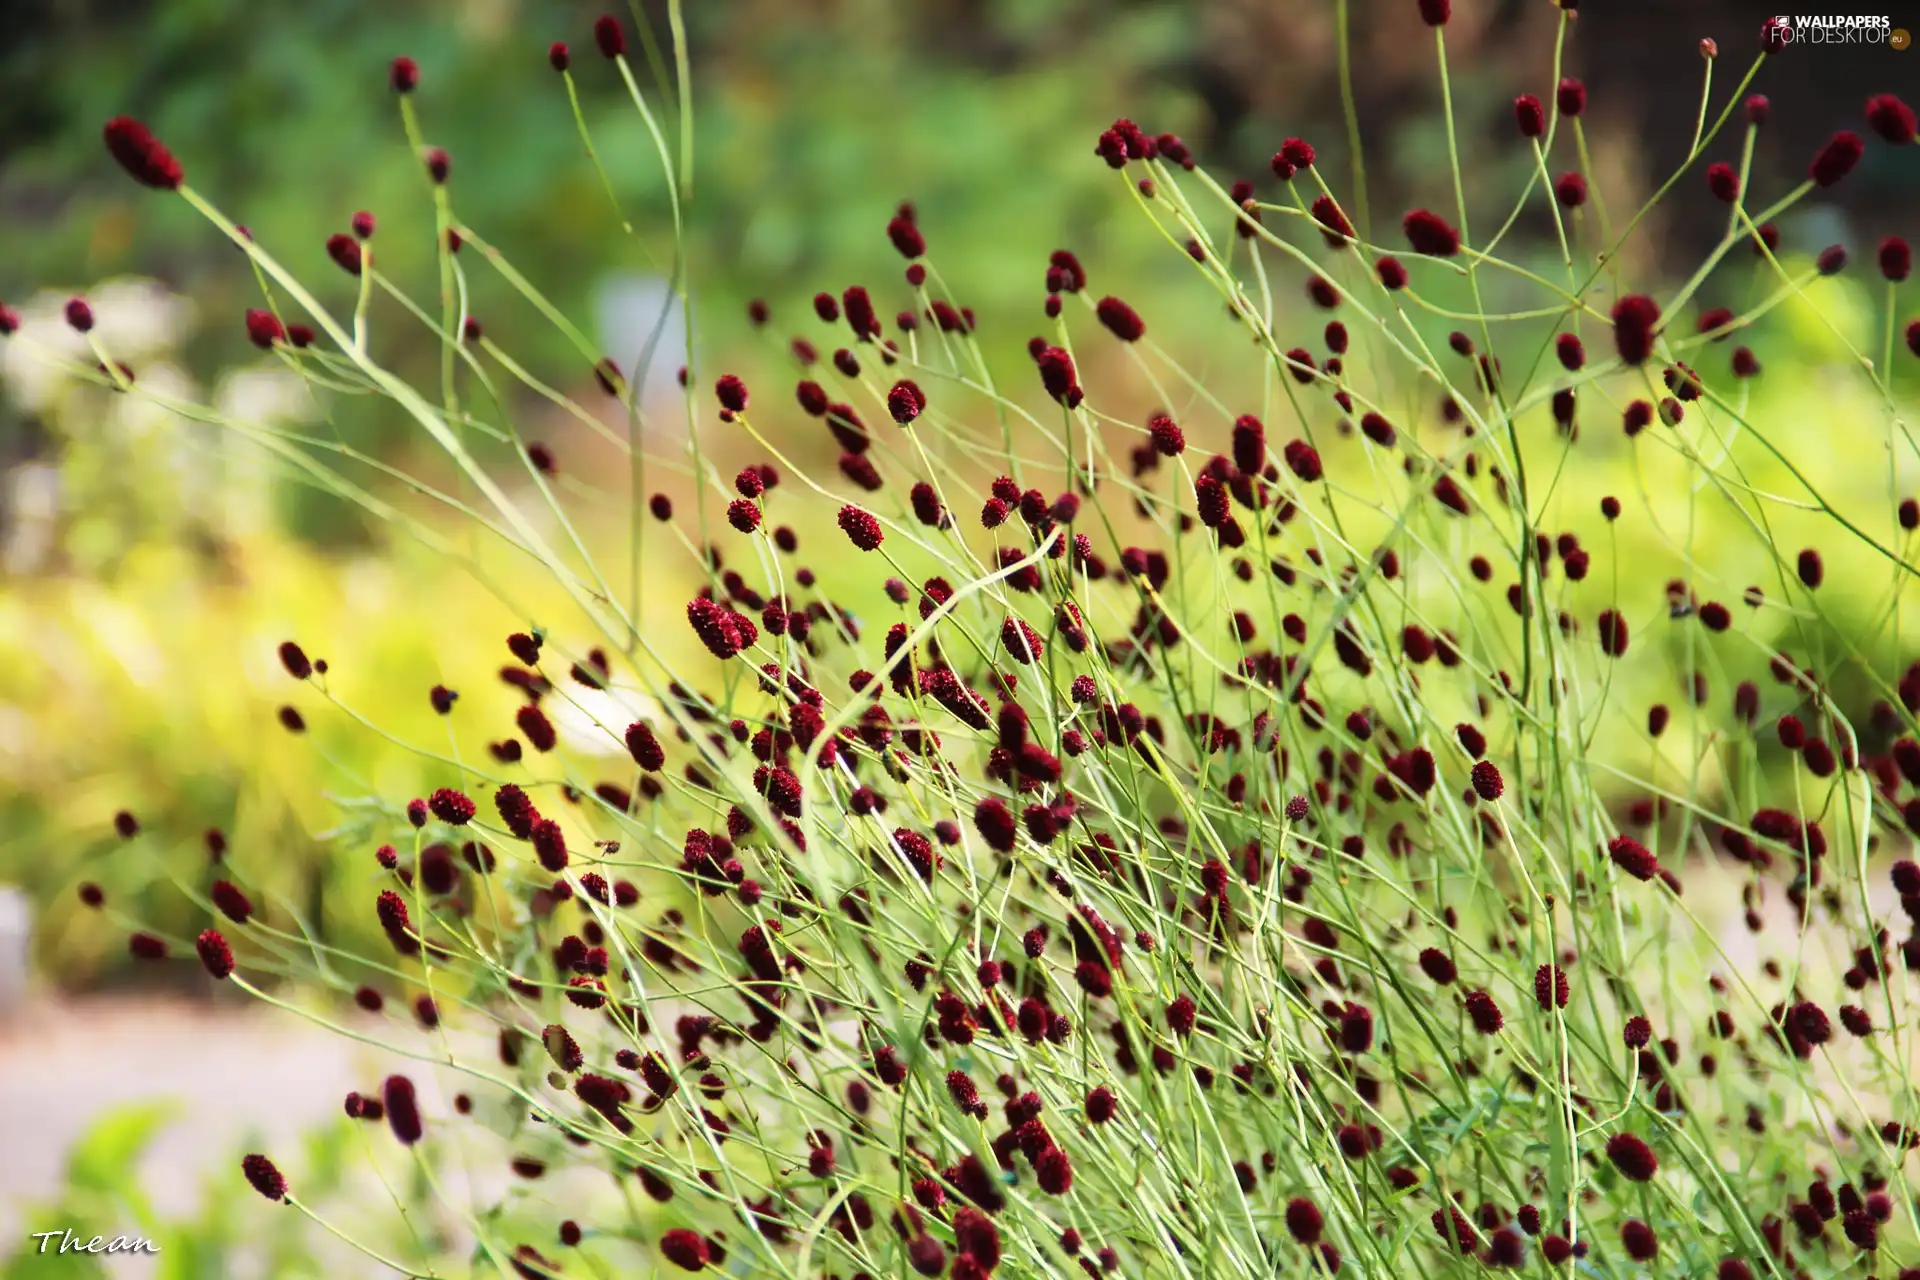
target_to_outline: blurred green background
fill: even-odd
[[[437,680],[463,687],[472,726],[503,723],[515,699],[482,686],[520,619],[461,582],[420,607],[420,584],[449,576],[431,555],[334,498],[268,469],[216,432],[54,376],[14,343],[0,364],[0,881],[21,884],[38,908],[42,971],[74,989],[126,978],[123,918],[82,910],[74,889],[96,878],[131,915],[185,932],[196,912],[161,882],[160,867],[212,879],[200,833],[222,828],[260,893],[307,905],[365,894],[367,841],[333,801],[342,790],[400,800],[422,789],[417,758],[334,715],[291,739],[272,718],[290,692],[271,650],[296,635],[335,661],[341,685],[405,740],[444,734],[424,695]],[[321,247],[360,208],[377,214],[382,268],[432,299],[431,204],[385,77],[396,53],[422,64],[417,102],[427,140],[452,152],[457,210],[598,340],[607,283],[665,269],[673,237],[647,131],[590,39],[595,7],[514,3],[64,3],[0,3],[0,297],[40,319],[83,291],[143,381],[214,401],[236,415],[298,423],[309,410],[247,343],[239,317],[260,295],[248,265],[187,208],[131,186],[102,153],[100,124],[123,111],[148,120],[185,163],[191,182],[340,308],[352,293]],[[1220,377],[1223,397],[1258,384],[1233,328],[1091,150],[1116,115],[1182,134],[1222,183],[1243,175],[1274,192],[1265,161],[1288,134],[1312,138],[1335,190],[1352,187],[1334,55],[1335,6],[1301,0],[1113,3],[1084,0],[716,0],[690,5],[697,176],[686,239],[696,289],[695,364],[726,360],[784,409],[791,334],[834,345],[806,301],[818,290],[868,283],[888,315],[907,298],[882,229],[898,200],[915,200],[940,275],[978,315],[988,356],[1023,390],[1023,343],[1040,325],[1046,253],[1068,245],[1088,264],[1094,295],[1114,290],[1141,305],[1165,347]],[[1683,22],[1599,10],[1580,18],[1567,65],[1594,83],[1587,128],[1594,172],[1616,208],[1635,207],[1685,154],[1703,67],[1696,38],[1718,37],[1717,104],[1746,70],[1754,47],[1749,5],[1688,5]],[[1796,460],[1892,540],[1887,480],[1820,443],[1836,423],[1879,412],[1864,387],[1827,379],[1846,352],[1828,326],[1874,347],[1885,297],[1859,267],[1784,310],[1752,340],[1768,370],[1753,405],[1808,449]],[[1411,0],[1357,0],[1348,8],[1371,211],[1387,230],[1410,203],[1451,203],[1431,46],[1409,36]],[[1504,209],[1532,167],[1511,133],[1515,93],[1549,94],[1556,7],[1532,1],[1462,6],[1448,35],[1472,200],[1482,219]],[[1593,510],[1601,492],[1639,493],[1671,521],[1621,526],[1620,562],[1678,571],[1669,537],[1686,519],[1682,466],[1596,420],[1544,523],[1604,537]],[[1765,71],[1776,114],[1755,156],[1755,188],[1786,190],[1815,146],[1889,79],[1883,50],[1791,54]],[[1879,148],[1838,196],[1782,221],[1782,254],[1796,264],[1838,239],[1862,262],[1920,193],[1920,175]],[[482,271],[471,309],[521,362],[564,390],[590,395],[590,374],[563,340]],[[1637,279],[1682,276],[1717,235],[1725,213],[1689,178],[1627,251]],[[1842,553],[1829,617],[1884,675],[1903,658],[1884,604],[1886,563]],[[1702,593],[1731,601],[1770,570],[1766,548],[1711,503],[1696,534]],[[395,465],[437,473],[406,422],[383,400],[330,403],[327,434]],[[571,42],[586,120],[636,235],[626,236],[581,148],[562,82],[546,65],[551,40]],[[432,386],[439,352],[430,334],[377,306],[382,359]],[[1551,220],[1536,206],[1507,245],[1520,262],[1557,267]],[[1738,252],[1700,301],[1739,306],[1766,286]],[[1755,650],[1718,674],[1702,734],[1725,716],[1732,681],[1765,670]],[[1666,685],[1623,697],[1622,751],[1648,767],[1633,724]],[[1275,276],[1301,340],[1320,330],[1294,272]],[[1783,613],[1754,625],[1804,646],[1840,642]],[[137,858],[110,830],[117,809],[137,812],[148,834]],[[563,475],[591,447],[554,424]],[[756,335],[744,317],[749,298],[768,299],[775,321]],[[1818,528],[1783,517],[1776,534],[1791,548]],[[664,34],[664,5],[640,13]],[[1731,136],[1709,158],[1738,158]],[[1856,715],[1877,695],[1863,678]]]

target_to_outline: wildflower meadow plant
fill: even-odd
[[[1902,646],[1920,507],[1890,478],[1835,500],[1808,459],[1848,451],[1877,476],[1914,473],[1908,394],[1920,323],[1899,318],[1909,248],[1891,237],[1862,265],[1782,257],[1774,222],[1880,149],[1912,146],[1914,112],[1882,93],[1780,193],[1751,189],[1771,107],[1755,90],[1786,52],[1770,27],[1731,91],[1709,41],[1689,158],[1640,208],[1623,207],[1588,160],[1585,85],[1561,73],[1578,6],[1561,0],[1553,64],[1514,104],[1508,147],[1528,159],[1518,191],[1468,193],[1449,84],[1447,0],[1417,0],[1386,17],[1433,48],[1452,187],[1390,217],[1368,207],[1351,102],[1352,175],[1329,172],[1308,139],[1286,138],[1261,181],[1216,182],[1181,139],[1121,120],[1086,135],[1115,186],[1232,316],[1252,400],[1232,400],[1158,342],[1154,300],[1065,248],[1036,264],[1031,369],[1003,380],[983,357],[962,282],[941,275],[937,210],[902,204],[873,240],[905,278],[794,299],[793,388],[696,351],[673,416],[644,401],[634,362],[598,350],[460,207],[461,158],[427,143],[434,73],[403,56],[386,73],[436,215],[431,228],[363,215],[323,246],[261,244],[191,183],[193,161],[126,117],[106,124],[106,149],[133,180],[192,207],[257,270],[259,305],[233,321],[314,394],[379,396],[445,459],[395,501],[389,463],[166,399],[183,419],[219,422],[504,595],[500,555],[534,566],[567,603],[501,640],[512,712],[417,750],[439,782],[426,796],[366,796],[365,892],[325,909],[375,922],[391,947],[355,955],[248,881],[272,850],[217,846],[205,878],[166,871],[206,917],[192,939],[124,921],[136,957],[179,962],[413,1060],[344,1104],[418,1165],[397,1213],[449,1224],[471,1261],[353,1218],[325,1225],[398,1273],[1061,1276],[1462,1275],[1521,1266],[1605,1276],[1920,1275],[1909,1149],[1920,1141],[1910,970],[1920,966],[1920,865],[1901,854],[1920,825],[1920,672],[1874,656]],[[676,2],[665,34],[599,19],[590,59],[547,50],[569,98],[575,75],[618,75],[642,119],[678,226],[696,197],[688,58]],[[1849,380],[1848,412],[1811,424],[1767,413],[1754,345],[1843,270],[1885,299],[1870,334],[1835,329],[1844,364],[1772,375]],[[1724,204],[1724,235],[1679,285],[1631,275],[1629,244],[1660,200]],[[321,636],[282,643],[288,732],[339,715],[379,735],[383,709],[336,693]],[[519,322],[553,325],[577,350],[579,379],[622,405],[624,433],[495,340]],[[588,423],[631,467],[582,477],[521,428],[530,404]],[[439,376],[417,387],[383,363],[375,312],[438,338]],[[380,269],[381,244],[432,234],[439,273],[422,299]],[[485,711],[477,670],[384,697],[429,703],[451,726]],[[264,1199],[310,1213],[296,1165],[253,1152],[236,1169]],[[1559,498],[1574,473],[1625,455],[1639,484],[1574,511]],[[518,1176],[485,1205],[448,1191],[449,1163],[482,1151]],[[149,396],[74,299],[66,318],[93,341],[95,384]],[[1540,272],[1501,252],[1523,216],[1548,228],[1558,266]],[[625,580],[575,511],[594,498],[621,511]],[[466,302],[480,272],[511,288],[523,314],[480,321]],[[1095,369],[1151,388],[1158,407],[1124,414]],[[696,312],[701,265],[674,256],[672,305]],[[142,857],[139,816],[120,816],[121,859]],[[716,441],[758,457],[729,475]],[[603,162],[573,98],[586,163]],[[1837,594],[1867,620],[1830,625]],[[83,900],[116,911],[110,876]],[[1734,533],[1699,542],[1706,510]]]

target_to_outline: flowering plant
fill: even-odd
[[[512,726],[418,750],[441,776],[428,796],[379,798],[364,901],[391,951],[346,954],[246,886],[253,852],[216,846],[217,879],[180,885],[210,922],[192,942],[129,925],[133,953],[157,961],[191,948],[212,978],[338,1025],[329,996],[415,1065],[344,1104],[407,1148],[420,1173],[412,1208],[453,1220],[492,1269],[541,1278],[634,1263],[760,1275],[1449,1274],[1525,1266],[1742,1278],[1840,1272],[1918,1253],[1905,1156],[1920,1134],[1908,1073],[1920,866],[1873,856],[1920,825],[1920,666],[1886,669],[1816,628],[1831,592],[1866,582],[1897,629],[1920,507],[1895,487],[1871,510],[1824,490],[1796,440],[1754,407],[1758,334],[1847,258],[1837,247],[1806,269],[1782,254],[1773,220],[1854,170],[1867,144],[1839,131],[1793,189],[1755,208],[1747,177],[1771,107],[1749,88],[1781,45],[1773,28],[1735,90],[1716,94],[1711,47],[1688,162],[1653,197],[1724,202],[1725,235],[1678,289],[1629,279],[1622,251],[1650,210],[1609,209],[1584,145],[1588,90],[1559,67],[1577,8],[1563,0],[1550,99],[1517,96],[1513,120],[1532,172],[1502,218],[1467,196],[1447,74],[1448,0],[1419,0],[1398,17],[1433,41],[1454,190],[1376,238],[1353,133],[1354,182],[1337,182],[1306,139],[1284,140],[1269,189],[1213,181],[1181,138],[1116,120],[1093,151],[1225,306],[1257,367],[1258,403],[1233,404],[1156,342],[1148,300],[1103,292],[1075,252],[1052,254],[1025,386],[1002,386],[912,204],[885,225],[911,302],[891,320],[866,286],[816,295],[790,408],[730,371],[683,369],[671,432],[637,362],[600,353],[458,206],[458,166],[420,130],[421,69],[396,58],[389,81],[434,199],[438,297],[421,303],[381,270],[371,214],[325,244],[354,299],[341,311],[187,182],[182,162],[134,119],[107,124],[106,148],[135,181],[185,200],[250,258],[263,287],[246,334],[326,397],[380,395],[443,453],[453,479],[406,478],[473,537],[390,500],[313,442],[226,422],[320,483],[422,539],[509,600],[494,554],[532,564],[566,603],[506,637]],[[674,3],[669,44],[645,31],[646,89],[612,16],[592,36],[645,122],[678,220],[693,198],[688,60]],[[626,430],[510,355],[466,305],[476,272],[493,274],[569,340]],[[1889,237],[1876,253],[1888,307],[1875,343],[1848,352],[1878,420],[1832,425],[1900,455],[1910,445],[1895,348],[1920,356],[1920,323],[1894,319],[1908,247]],[[625,582],[553,450],[520,427],[534,402],[593,426],[631,465],[584,487],[623,506]],[[1640,449],[1659,487],[1566,511],[1558,482],[1589,450]],[[488,1134],[524,1186],[469,1211],[438,1172],[461,1129]],[[299,637],[277,653],[305,700],[278,713],[295,734],[321,709],[380,727]],[[417,387],[380,361],[374,300],[438,335],[438,385]],[[1522,217],[1543,217],[1559,253],[1557,278],[1498,253]],[[241,1166],[254,1190],[305,1211],[298,1172],[255,1152]],[[1692,515],[1707,502],[1739,513],[1745,549],[1696,547]],[[1620,562],[1616,521],[1654,526],[1676,568]],[[1766,287],[1741,307],[1704,305],[1748,250]],[[1914,113],[1879,94],[1865,122],[1890,147],[1913,143]],[[94,379],[128,395],[155,395],[96,338]],[[837,473],[815,474],[791,427],[813,421],[838,450]],[[1097,369],[1153,389],[1154,412],[1122,415]],[[453,723],[484,710],[446,684],[409,692]],[[326,1222],[395,1271],[437,1275],[431,1246],[399,1259]],[[1679,689],[1680,706],[1632,704],[1651,674]],[[661,608],[677,553],[700,585]],[[676,263],[674,305],[692,309],[696,264]],[[1277,300],[1291,278],[1313,311]]]

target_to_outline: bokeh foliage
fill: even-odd
[[[1324,21],[1287,24],[1288,5],[1092,5],[1069,0],[741,3],[695,6],[697,178],[686,239],[697,295],[695,365],[725,358],[772,398],[784,398],[789,333],[833,344],[805,300],[856,281],[905,300],[879,229],[898,200],[916,201],[944,280],[981,316],[989,358],[1016,378],[1038,311],[1046,251],[1070,243],[1090,265],[1095,292],[1119,291],[1150,312],[1157,336],[1200,371],[1223,367],[1242,335],[1089,153],[1095,132],[1120,113],[1188,134],[1208,162],[1258,175],[1261,155],[1293,131],[1318,137],[1329,173],[1345,178],[1344,131],[1321,64],[1290,78],[1229,53],[1284,30],[1303,64],[1332,39]],[[41,955],[59,981],[84,985],[121,963],[121,930],[77,908],[72,890],[105,860],[131,857],[109,833],[116,808],[140,813],[161,856],[202,883],[214,874],[194,833],[217,824],[237,847],[273,850],[268,892],[300,905],[366,880],[368,848],[337,837],[339,792],[409,794],[428,782],[413,756],[342,719],[314,718],[307,740],[290,740],[272,718],[284,691],[270,649],[289,634],[307,638],[363,690],[404,691],[398,720],[423,738],[445,733],[424,702],[435,681],[460,684],[474,751],[513,704],[506,691],[472,687],[499,662],[498,637],[526,624],[418,549],[311,487],[274,474],[271,519],[232,526],[119,440],[99,397],[62,399],[57,414],[31,420],[0,385],[0,463],[52,462],[68,487],[60,531],[111,545],[0,583],[0,878],[22,883],[42,906]],[[207,191],[337,303],[350,296],[320,248],[356,208],[377,213],[382,268],[430,290],[429,197],[383,79],[388,58],[406,51],[426,69],[420,104],[428,138],[453,152],[462,217],[500,243],[565,312],[584,321],[609,276],[669,269],[670,222],[646,132],[587,33],[593,11],[568,5],[320,3],[266,13],[229,0],[33,12],[4,59],[1,297],[86,288],[137,267],[197,304],[178,318],[164,357],[196,380],[253,359],[237,317],[259,298],[253,273],[182,206],[145,200],[100,154],[99,121],[122,110],[148,118]],[[1678,461],[1647,440],[1632,448],[1595,415],[1579,465],[1560,470],[1549,511],[1588,524],[1600,493],[1644,491],[1664,519],[1618,529],[1621,563],[1666,553],[1689,519],[1715,594],[1730,603],[1777,565],[1712,558],[1723,507],[1689,503]],[[1763,344],[1755,405],[1820,424],[1869,408],[1829,394],[1821,370],[1847,357],[1825,322],[1860,335],[1879,323],[1876,293],[1846,279],[1829,281]],[[1860,653],[1857,720],[1884,690],[1863,674],[1903,664],[1914,622],[1884,608],[1885,565],[1835,562],[1827,624],[1778,641],[1789,648]],[[1375,193],[1438,192],[1445,166],[1429,114],[1389,100],[1413,74],[1374,43],[1354,6],[1375,83],[1365,87]],[[472,307],[520,361],[576,391],[587,377],[562,339],[490,279]],[[1500,129],[1514,85],[1500,73],[1529,50],[1526,27],[1481,32],[1482,75],[1461,77],[1462,114]],[[382,401],[331,405],[333,437],[399,463],[415,457],[407,426]],[[589,126],[636,234],[626,236],[580,146],[545,44],[570,40]],[[1881,511],[1888,488],[1880,469],[1827,453],[1814,477],[1830,495]],[[387,308],[375,317],[391,363],[417,375],[438,358],[433,336]],[[1645,760],[1639,708],[1677,697],[1677,681],[1622,702],[1620,752]],[[1631,194],[1656,182],[1600,123],[1595,150]],[[1714,695],[1691,731],[1709,733],[1755,669],[1712,673]],[[1740,305],[1760,270],[1738,253],[1704,301]],[[1506,200],[1527,169],[1515,154],[1477,174],[1492,200]],[[1275,273],[1304,341],[1319,327],[1295,274]],[[1520,259],[1554,266],[1550,224],[1522,225]],[[1786,228],[1788,245],[1810,244],[1840,216],[1830,207]],[[136,914],[185,928],[187,905],[159,893]],[[773,303],[775,324],[754,335],[742,314],[752,296]],[[610,537],[624,525],[617,485],[600,515]],[[210,442],[178,466],[216,465]]]

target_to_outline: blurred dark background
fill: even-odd
[[[645,262],[616,227],[575,138],[563,91],[545,64],[546,40],[569,40],[582,93],[616,186],[657,247],[666,210],[646,139],[617,78],[590,47],[595,6],[329,0],[264,9],[241,1],[0,0],[0,227],[0,299],[134,269],[154,271],[213,310],[244,305],[250,273],[184,209],[142,199],[103,158],[98,127],[121,111],[146,118],[186,162],[193,183],[302,270],[321,271],[320,243],[359,207],[389,218],[420,215],[427,202],[383,78],[388,59],[407,52],[424,67],[419,103],[429,139],[453,151],[460,214],[505,247],[575,315],[602,273]],[[1316,0],[919,0],[727,0],[687,5],[694,55],[699,172],[692,245],[710,302],[757,296],[788,301],[876,269],[876,231],[894,200],[916,199],[950,279],[964,279],[976,310],[1032,306],[1039,274],[1028,251],[1067,241],[1083,247],[1154,251],[1145,236],[1103,245],[1116,214],[1109,177],[1088,155],[1094,134],[1118,114],[1182,133],[1217,174],[1261,179],[1279,139],[1296,132],[1315,141],[1336,190],[1349,174],[1336,68],[1334,5]],[[1581,9],[1564,68],[1594,84],[1588,121],[1594,164],[1616,206],[1651,189],[1685,157],[1702,82],[1701,36],[1717,39],[1716,106],[1749,69],[1763,10],[1752,3],[1640,1]],[[1447,194],[1433,49],[1408,18],[1413,0],[1353,0],[1353,73],[1375,212]],[[1448,36],[1464,150],[1524,176],[1530,160],[1512,140],[1509,101],[1522,90],[1548,97],[1558,9],[1550,0],[1459,3]],[[1873,45],[1791,49],[1760,77],[1775,109],[1755,156],[1754,189],[1783,192],[1834,128],[1856,126],[1867,93],[1919,83],[1920,55]],[[1920,193],[1920,166],[1879,147],[1839,195],[1856,251],[1876,240]],[[1724,225],[1724,211],[1689,185],[1663,206],[1657,243],[1667,266],[1693,262]],[[240,353],[237,325],[220,325],[192,359],[205,368]],[[389,270],[404,271],[418,237],[381,244]],[[1487,171],[1473,185],[1509,200],[1508,173]],[[1739,130],[1729,131],[1711,157],[1738,161]],[[1818,219],[1801,219],[1818,246],[1835,237]],[[664,34],[664,4],[639,9]]]

